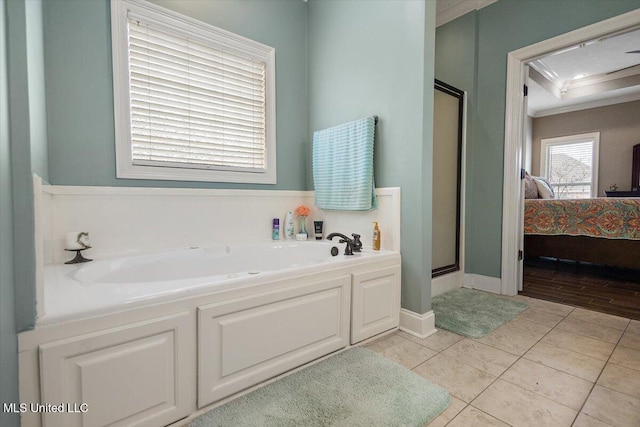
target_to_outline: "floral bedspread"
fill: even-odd
[[[553,235],[563,234],[568,235],[598,237],[616,239],[627,239],[640,240],[640,198],[599,198],[595,199],[564,200],[525,199],[524,228],[524,234]]]

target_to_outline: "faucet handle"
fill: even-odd
[[[352,232],[353,242],[352,240],[353,251],[357,252],[361,252],[362,244],[361,240],[360,239],[361,236],[359,234],[353,233]]]
[[[348,255],[353,255],[353,251],[352,242],[351,240],[340,239],[339,243],[344,243],[346,244],[345,248],[345,252],[344,255],[350,256]]]

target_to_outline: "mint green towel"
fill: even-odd
[[[315,205],[322,209],[363,211],[378,207],[375,192],[373,165],[375,122],[375,117],[369,117],[322,130],[314,132],[313,139],[313,175],[315,191]]]

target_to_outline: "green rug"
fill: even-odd
[[[528,308],[527,303],[504,298],[485,292],[470,289],[460,288],[435,297],[432,301],[432,307],[435,317],[435,323],[436,327],[450,331],[460,335],[475,338],[483,337]]]
[[[447,391],[399,365],[369,350],[361,348],[352,348],[263,387],[199,416],[190,423],[189,427],[222,426],[228,427],[245,426],[309,427],[314,426],[422,426],[442,412],[450,403],[450,397]]]

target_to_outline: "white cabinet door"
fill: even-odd
[[[198,307],[198,406],[202,407],[348,345],[349,334],[350,276],[344,275],[339,277],[316,281],[310,284],[245,297]]]
[[[42,403],[62,406],[63,412],[43,412],[44,427],[48,427],[146,426],[159,426],[166,425],[190,414],[195,407],[195,326],[189,313],[185,312],[91,334],[41,345],[40,354]]]
[[[399,325],[401,275],[401,266],[397,265],[367,272],[353,274],[352,291],[351,344],[356,343],[393,328]]]

